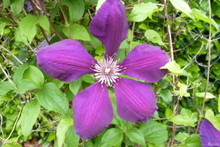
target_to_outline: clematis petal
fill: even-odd
[[[202,147],[219,146],[220,146],[220,131],[217,130],[212,124],[212,123],[207,120],[203,120],[200,126],[200,138],[202,143]]]
[[[121,78],[115,85],[114,83],[114,88],[116,96],[117,107],[117,111],[118,113],[121,118],[127,121],[134,122],[147,122],[152,116],[153,118],[154,113],[158,108],[156,104],[156,100],[154,92],[152,88],[147,84],[142,82],[138,82],[130,79]]]
[[[137,78],[144,80],[148,82],[156,82],[163,78],[167,72],[167,70],[161,69],[159,68],[163,66],[168,62],[169,62],[169,58],[165,51],[161,50],[160,47],[144,44],[143,45],[139,45],[134,48],[127,56],[122,62],[120,65],[126,68],[125,69],[123,73],[124,74],[125,74],[132,77]]]
[[[77,94],[73,102],[74,122],[75,129],[77,134],[83,139],[89,139],[94,137],[104,130],[111,122],[113,118],[113,110],[108,94],[108,90],[106,86],[99,83],[95,83]]]
[[[124,6],[120,0],[106,0],[102,5],[98,11],[98,12],[94,17],[90,24],[90,31],[93,35],[94,36],[104,43],[106,49],[106,53],[108,56],[112,56],[116,54],[120,45],[123,40],[127,38],[128,26],[128,22],[126,18],[125,6]]]
[[[38,64],[42,71],[54,78],[58,78],[59,80],[66,81],[72,81],[85,74],[92,73],[94,72],[90,69],[92,62],[96,62],[96,61],[84,48],[80,43],[72,39],[67,39],[62,41],[61,41],[48,46],[44,48],[40,49],[37,55]]]

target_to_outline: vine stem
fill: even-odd
[[[202,121],[202,116],[204,111],[206,96],[208,91],[209,85],[210,68],[211,66],[211,45],[212,39],[211,41],[212,37],[212,25],[210,22],[209,27],[209,38],[207,46],[208,46],[208,58],[207,75],[206,84],[204,96],[202,106],[200,113],[200,119],[199,117],[197,128],[195,133],[197,133],[199,129],[201,121]],[[211,4],[210,0],[208,0],[209,12],[209,17],[211,20],[212,16]]]

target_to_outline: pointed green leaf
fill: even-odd
[[[220,131],[220,114],[219,114],[215,116],[214,117],[214,112],[210,109],[208,109],[205,114],[205,118],[211,122],[216,129]]]
[[[158,93],[160,93],[160,95],[164,101],[168,104],[172,102],[172,95],[170,91],[171,90],[166,89],[164,90],[162,90]]]
[[[164,66],[159,69],[167,69],[172,73],[176,75],[178,75],[182,73],[183,71],[180,66],[180,65],[175,62],[175,61],[171,61],[169,62]]]
[[[24,70],[27,70],[29,66],[28,64],[24,64],[22,65],[15,70],[13,77],[13,81],[16,85],[17,84],[22,80],[24,72],[26,71]]]
[[[80,88],[82,82],[82,78],[79,78],[75,80],[70,82],[69,87],[72,93],[75,95],[77,94]]]
[[[26,104],[23,109],[21,116],[21,127],[22,133],[26,139],[30,134],[34,124],[35,123],[38,116],[40,112],[40,105],[36,99],[32,101],[31,102]]]
[[[18,15],[22,10],[24,6],[24,0],[14,0],[12,4],[10,6],[12,12],[16,15]]]
[[[24,35],[21,31],[19,27],[15,29],[15,39],[16,41],[20,41],[24,43],[25,44],[27,44],[27,37],[24,36]]]
[[[70,147],[73,146],[74,147],[78,145],[80,138],[79,137],[75,132],[75,130],[73,126],[70,126],[67,131],[66,134],[65,140],[66,144]]]
[[[215,98],[217,97],[212,94],[208,92],[206,94],[206,99],[210,99]],[[194,94],[198,97],[204,98],[205,92],[200,92],[198,93]]]
[[[150,29],[145,31],[145,36],[148,40],[154,42],[152,43],[156,43],[162,46],[164,45],[164,44],[160,36],[156,31]]]
[[[186,139],[184,143],[184,147],[202,147],[200,139],[200,135],[198,134],[193,134],[191,135]]]
[[[40,15],[40,17],[38,19],[39,22],[38,22],[41,27],[48,32],[50,32],[50,24],[46,16],[44,15]]]
[[[64,115],[68,115],[69,105],[67,98],[65,96],[54,83],[48,83],[44,85],[42,89],[39,90],[36,94],[38,102],[44,107],[49,110],[51,110],[55,111]]]
[[[189,116],[183,115],[177,115],[173,117],[168,120],[178,125],[182,125],[187,126],[195,127],[195,121],[191,118]]]

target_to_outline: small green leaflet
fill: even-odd
[[[205,118],[211,122],[216,129],[220,131],[220,114],[219,114],[215,116],[214,117],[214,112],[210,109],[208,109],[205,114]]]
[[[73,125],[69,127],[66,133],[65,140],[66,144],[70,147],[73,146],[74,147],[78,145],[80,139],[78,135],[75,133],[75,129],[74,129]]]
[[[208,92],[206,94],[206,99],[210,99],[215,98],[217,97],[212,94]],[[203,98],[205,94],[205,92],[201,92],[194,94],[198,97],[199,97]]]
[[[21,127],[22,133],[26,139],[30,134],[34,124],[35,123],[39,113],[40,113],[40,105],[36,99],[32,101],[31,102],[26,104],[23,109],[21,116]]]
[[[129,129],[127,132],[126,130],[126,134],[131,141],[137,143],[142,144],[140,145],[145,145],[145,141],[143,132],[140,130],[136,128],[133,128]]]
[[[9,91],[14,89],[15,88],[14,85],[7,81],[3,81],[5,82],[0,82],[0,95],[4,95],[5,94]]]
[[[182,73],[183,72],[183,68],[182,70],[179,64],[178,65],[175,61],[171,61],[169,62],[164,66],[159,69],[167,69],[172,73],[176,75],[178,75]]]
[[[160,36],[156,31],[150,29],[145,31],[145,36],[148,40],[154,42],[152,43],[156,43],[162,46],[164,46],[164,44]]]
[[[24,6],[24,0],[14,0],[12,4],[10,6],[12,12],[16,15],[18,15],[22,10]]]

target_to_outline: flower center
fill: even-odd
[[[107,85],[108,86],[112,86],[112,83],[116,82],[116,79],[120,77],[117,76],[121,75],[120,70],[121,72],[122,68],[121,66],[117,64],[118,60],[114,61],[115,60],[111,57],[107,57],[107,59],[103,59],[99,62],[94,64],[93,68],[92,68],[96,73],[94,75],[96,80],[97,79],[99,83],[100,81],[102,85],[103,83]]]

